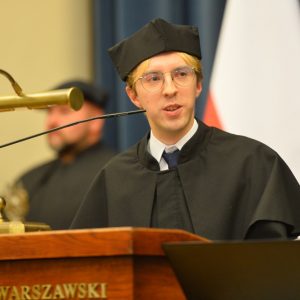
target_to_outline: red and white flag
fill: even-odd
[[[253,0],[249,1],[233,0],[228,0],[225,11],[213,69],[207,106],[203,120],[210,125],[215,125],[229,132],[244,135],[259,140],[273,148],[287,163],[300,182],[300,6],[298,0]]]

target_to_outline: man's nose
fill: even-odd
[[[168,94],[173,93],[177,91],[177,88],[170,73],[166,74],[164,74],[165,78],[164,76],[163,91],[163,92]]]

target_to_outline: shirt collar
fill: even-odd
[[[198,124],[196,120],[194,119],[193,125],[191,129],[187,132],[187,134],[180,139],[175,145],[166,145],[157,139],[154,135],[152,131],[151,131],[149,140],[148,145],[148,151],[159,163],[161,160],[162,155],[164,151],[165,149],[166,151],[167,152],[173,152],[175,148],[181,150],[184,145],[188,142],[193,135],[194,135],[198,128]]]

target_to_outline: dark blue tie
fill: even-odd
[[[162,155],[163,159],[164,158],[168,165],[169,169],[173,169],[177,167],[177,165],[179,154],[180,153],[178,149],[173,152],[169,153],[168,153],[164,151]]]

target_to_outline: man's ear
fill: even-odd
[[[142,105],[141,104],[137,95],[136,91],[135,91],[131,88],[128,86],[127,85],[125,89],[128,96],[133,104],[137,107],[141,109],[143,109]]]
[[[200,94],[202,90],[202,83],[200,82],[197,83],[196,92],[196,96],[197,98]]]

